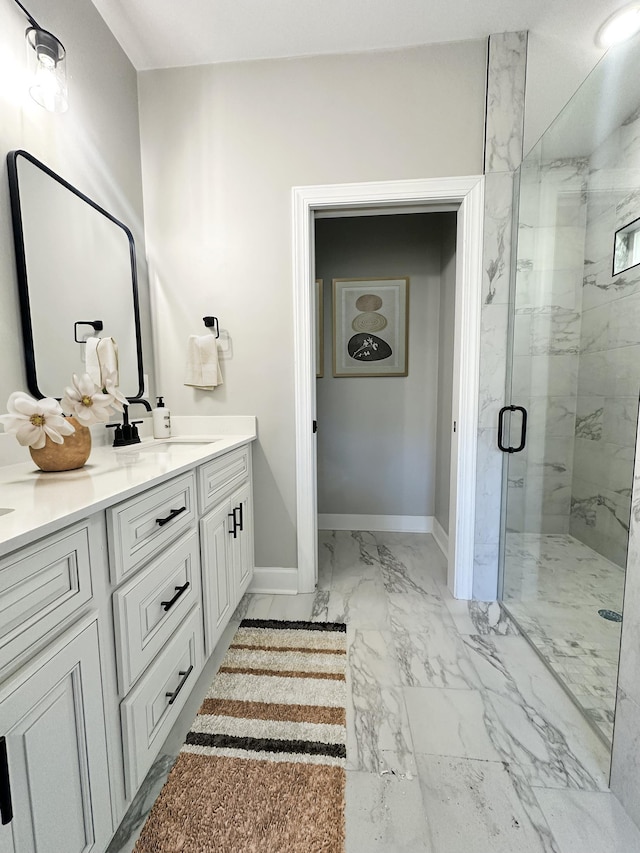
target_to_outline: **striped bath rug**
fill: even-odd
[[[346,741],[346,625],[334,623],[245,619],[240,626],[195,719],[179,755],[138,839],[134,853],[311,853],[341,853],[344,849],[344,808]]]

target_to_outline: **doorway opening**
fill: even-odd
[[[456,245],[456,206],[446,211],[435,205],[419,213],[383,209],[371,216],[371,210],[335,215],[333,211],[316,213],[315,236],[317,363],[316,402],[318,427],[317,446],[318,529],[431,533],[447,557],[449,518]]]
[[[457,258],[455,277],[455,318],[453,336],[453,379],[450,432],[451,448],[448,555],[448,586],[456,598],[471,598],[473,575],[478,395],[478,373],[482,260],[483,200],[483,176],[470,177],[293,188],[294,328],[295,332],[297,525],[298,535],[298,592],[310,592],[315,589],[317,574],[317,468],[315,422],[317,418],[316,387],[316,342],[314,222],[317,211],[335,210],[345,212],[363,208],[402,208],[406,214],[428,205],[453,205],[457,210],[456,238]]]

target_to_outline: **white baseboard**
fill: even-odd
[[[255,567],[254,574],[252,580],[248,588],[248,592],[252,593],[269,594],[289,594],[294,595],[298,593],[298,570],[294,568],[260,567]]]
[[[435,517],[434,516],[432,534],[437,544],[444,555],[444,556],[448,558],[448,535]]]
[[[318,528],[326,530],[352,530],[390,532],[432,533],[434,518],[430,516],[409,516],[375,515],[331,514],[318,514]]]

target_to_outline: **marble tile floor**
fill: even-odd
[[[640,853],[640,832],[607,788],[609,751],[512,622],[497,604],[453,601],[445,585],[445,560],[430,535],[319,531],[319,586],[316,594],[293,596],[246,595],[199,685],[203,694],[241,617],[346,620],[349,658],[347,725],[346,853],[541,853]],[[146,814],[193,717],[200,697],[194,695],[173,732],[108,853],[130,853]]]
[[[528,533],[512,533],[508,535],[505,554],[504,601],[508,611],[548,665],[573,696],[608,743],[612,742],[621,624],[603,619],[598,613],[603,608],[622,613],[625,573],[621,569],[570,535],[543,535]]]

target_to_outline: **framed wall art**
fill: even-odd
[[[364,279],[333,279],[333,377],[359,376],[363,377],[408,376],[408,333],[409,277],[396,278]]]
[[[323,316],[324,312],[323,289],[323,279],[315,279],[315,307],[316,329],[316,377],[321,379],[324,375],[324,329]]]

